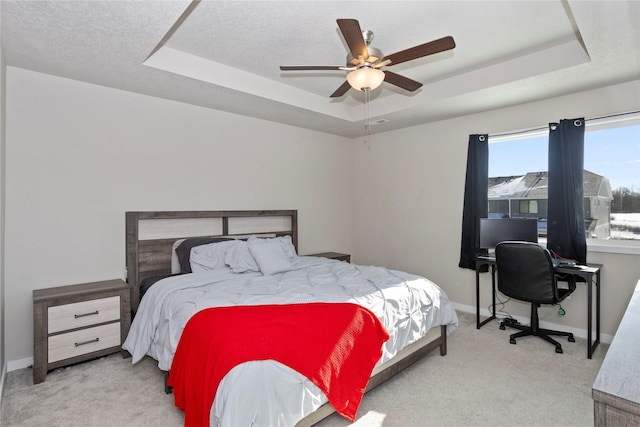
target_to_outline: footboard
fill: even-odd
[[[447,352],[447,344],[446,325],[439,328],[433,328],[426,336],[401,350],[395,357],[379,366],[374,370],[365,392],[367,392],[392,378],[437,348],[439,348],[441,356],[445,356]],[[328,402],[298,422],[295,427],[309,427],[329,416],[336,411]]]
[[[372,376],[366,388],[366,392],[384,383],[433,351],[439,347],[441,356],[447,355],[447,344],[446,325],[439,328],[434,328],[422,339],[406,347],[401,351],[392,359],[374,369]],[[327,402],[315,411],[304,418],[297,423],[295,427],[302,427],[311,426],[335,412],[332,406]],[[172,394],[172,388],[168,384],[169,371],[163,371],[165,380],[165,393]]]

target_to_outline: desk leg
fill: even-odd
[[[479,266],[476,266],[476,313],[477,329],[494,319],[496,319],[495,309],[496,301],[496,296],[495,275],[496,269],[494,265],[491,265],[492,287],[492,312],[490,317],[481,322],[480,319],[480,289]]]
[[[480,281],[479,270],[480,266],[476,265],[475,275],[476,281],[476,321],[477,329],[480,329],[481,326],[480,321],[480,288]]]
[[[492,314],[491,318],[494,319],[496,318],[496,292],[495,273],[496,269],[495,265],[491,265],[492,286]]]
[[[588,317],[589,315],[588,324],[588,358],[591,359],[594,352],[600,342],[600,271],[598,270],[595,274],[595,285],[596,299],[595,303],[596,307],[596,337],[594,341],[592,341],[592,295],[593,275],[588,276],[589,285],[588,288],[589,295],[588,296]]]
[[[587,358],[591,359],[591,355],[593,354],[593,350],[591,346],[592,335],[593,327],[592,323],[593,323],[593,287],[593,277],[594,276],[590,275],[586,278],[589,282],[589,288],[587,291],[587,316],[589,317],[587,320]]]
[[[601,286],[600,277],[600,269],[596,274],[596,343],[596,347],[600,340],[600,284]],[[595,345],[593,349],[595,351]]]
[[[593,299],[592,295],[593,287],[593,274],[589,274],[586,278],[588,282],[587,291],[588,289],[588,349],[588,359],[591,359],[594,352],[600,342],[600,271],[598,270],[595,274],[595,287],[596,299],[595,303],[596,307],[596,338],[592,341],[593,326],[592,323],[593,311],[592,313]]]

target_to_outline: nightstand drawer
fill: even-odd
[[[103,298],[55,306],[48,307],[48,332],[49,334],[88,326],[120,319],[120,296],[112,296],[114,297]]]
[[[112,323],[91,328],[84,329],[52,336],[48,338],[48,362],[51,363],[108,348],[113,347],[120,346],[121,341],[120,330],[121,326],[119,322]]]

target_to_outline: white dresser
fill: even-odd
[[[592,389],[592,395],[594,402],[594,426],[640,426],[640,282],[639,280],[627,308],[597,376]]]

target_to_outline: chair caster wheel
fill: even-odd
[[[516,344],[516,340],[514,338],[510,338],[510,344]]]
[[[573,336],[569,336],[568,339],[569,342],[575,342],[575,338]]]
[[[562,354],[563,352],[562,348],[559,346],[555,348],[555,352],[558,353]]]
[[[506,328],[504,324],[502,322],[499,326],[500,331],[501,330],[505,330]]]

